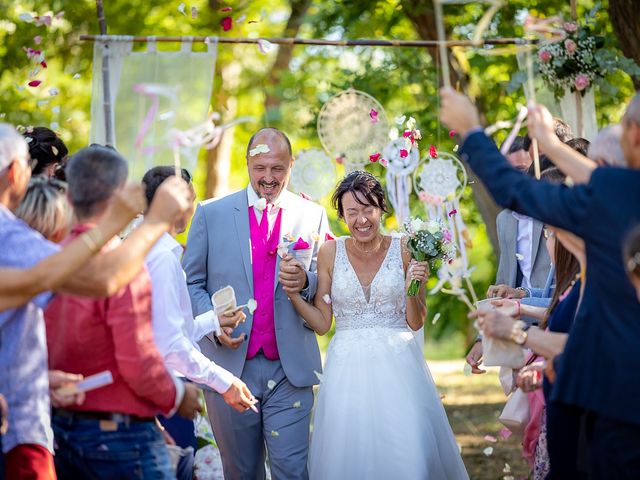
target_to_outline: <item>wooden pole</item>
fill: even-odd
[[[109,73],[109,58],[107,53],[103,52],[102,59],[103,98],[103,104],[105,128],[105,143],[109,146],[114,146],[114,135],[112,121],[112,114],[111,95]],[[107,29],[102,0],[96,0],[96,7],[98,20],[101,36],[107,36]],[[108,45],[105,45],[105,49],[108,50]]]
[[[582,96],[580,92],[576,91],[574,92],[575,100],[576,128],[577,130],[576,135],[579,137],[585,137],[584,130],[583,114],[582,101]],[[574,22],[578,21],[577,20],[577,9],[576,0],[570,0],[571,13],[571,17]]]
[[[445,43],[446,39],[445,35],[444,20],[442,6],[439,0],[434,0],[435,19],[436,23],[438,39],[439,59],[441,68],[443,87],[450,87],[451,79],[450,81],[450,76],[447,47]]]
[[[365,39],[343,40],[308,39],[286,37],[264,38],[241,38],[196,36],[192,37],[172,36],[139,36],[85,35],[79,35],[80,41],[122,41],[147,42],[151,39],[157,42],[165,42],[182,43],[187,41],[198,42],[208,42],[214,37],[219,44],[257,44],[262,41],[267,41],[274,44],[285,45],[311,45],[344,47],[355,46],[400,47],[435,47],[443,44],[446,49],[457,46],[470,47],[478,46],[471,40],[450,40],[442,42],[438,40],[383,40]],[[480,45],[521,45],[529,43],[520,38],[497,38],[483,40]]]

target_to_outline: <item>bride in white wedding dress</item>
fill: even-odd
[[[327,352],[325,367],[316,405],[309,457],[310,479],[344,480],[371,479],[424,480],[469,479],[431,375],[410,329],[418,330],[423,324],[426,313],[424,286],[417,297],[406,297],[408,282],[412,278],[426,281],[428,274],[427,264],[413,261],[399,236],[383,236],[379,230],[381,216],[385,210],[384,191],[375,177],[367,172],[353,172],[345,177],[334,194],[333,203],[349,228],[351,236],[327,242],[321,247],[318,258],[318,285],[314,305],[308,304],[295,290],[288,291],[294,306],[310,327],[322,335],[328,332],[335,314],[336,330]]]

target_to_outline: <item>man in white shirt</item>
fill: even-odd
[[[243,381],[202,354],[197,343],[206,335],[226,327],[234,328],[246,318],[241,310],[232,316],[201,315],[194,319],[184,272],[180,261],[184,249],[174,237],[185,230],[195,209],[191,208],[174,226],[173,230],[164,234],[147,255],[145,263],[150,275],[152,283],[153,331],[157,347],[164,359],[166,367],[189,380],[197,383],[221,394],[227,404],[241,412],[254,403],[255,399]],[[149,200],[153,199],[156,190],[164,180],[175,173],[174,167],[154,167],[146,173],[143,179],[146,189],[146,195]],[[161,420],[178,445],[184,448],[195,443],[192,421],[178,428],[170,421]],[[182,169],[182,178],[190,184],[191,178],[188,172]],[[192,201],[196,199],[191,185]]]

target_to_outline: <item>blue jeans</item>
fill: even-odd
[[[168,452],[161,433],[154,422],[117,423],[86,419],[76,419],[54,416],[53,425],[56,446],[55,455],[55,466],[59,480],[83,478],[92,479],[175,479],[171,465]]]

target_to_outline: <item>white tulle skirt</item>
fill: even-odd
[[[314,416],[309,459],[310,479],[343,480],[367,479],[422,480],[469,479],[458,447],[430,373],[411,332],[407,329],[367,328],[338,331],[330,343]]]

